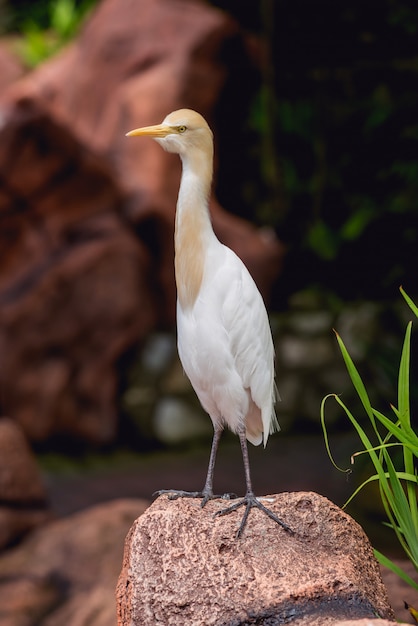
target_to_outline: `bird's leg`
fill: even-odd
[[[270,510],[263,505],[256,497],[252,488],[247,442],[244,428],[238,433],[240,441],[244,467],[246,484],[246,494],[244,498],[224,509],[222,509],[214,514],[221,516],[236,510],[244,505],[245,509],[240,525],[236,534],[237,539],[241,536],[245,528],[248,517],[251,509],[255,507],[261,510],[273,520],[287,531],[293,533],[290,527],[278,517]]]
[[[237,497],[235,494],[213,495],[213,478],[217,452],[221,435],[223,431],[223,427],[216,425],[214,428],[214,432],[208,468],[205,485],[202,491],[196,491],[192,492],[180,490],[166,489],[157,491],[153,495],[169,494],[169,499],[174,500],[180,498],[202,498],[201,507],[203,508],[208,501],[212,499],[219,498],[231,499]]]
[[[201,504],[202,509],[208,501],[214,497],[213,492],[213,481],[216,458],[218,448],[220,439],[223,430],[224,429],[216,425],[214,427],[214,431],[208,468],[205,484],[202,493],[203,498]]]

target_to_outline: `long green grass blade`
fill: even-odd
[[[354,492],[344,506],[345,508],[363,488],[373,482],[378,482],[382,504],[387,518],[387,524],[395,533],[397,538],[406,555],[418,572],[418,506],[417,497],[418,481],[416,463],[418,456],[418,436],[411,424],[410,391],[410,371],[412,322],[409,322],[406,329],[399,366],[397,400],[398,407],[392,406],[395,417],[391,419],[372,407],[365,385],[340,336],[336,333],[337,340],[350,378],[372,427],[377,440],[373,443],[361,424],[337,395],[333,396],[345,413],[361,440],[363,449],[352,456],[352,463],[355,456],[367,453],[375,469],[375,473],[362,483]],[[398,566],[379,552],[375,551],[376,556],[382,564],[388,567],[414,588],[418,590],[418,584]],[[339,469],[332,457],[325,425],[325,402],[332,394],[323,399],[321,406],[321,420],[328,454],[334,466]],[[401,287],[402,295],[414,314],[418,317],[418,308]],[[403,454],[396,455],[391,451],[400,447]]]
[[[325,404],[330,397],[336,398],[335,394],[329,394],[324,397],[321,403],[320,412],[321,420],[321,424],[323,432],[325,445],[326,447],[327,453],[332,464],[337,470],[346,473],[351,473],[351,469],[344,469],[338,466],[334,459],[332,454],[325,422]]]
[[[348,373],[364,408],[368,416],[380,443],[382,443],[380,435],[378,430],[376,424],[371,403],[364,384],[359,373],[352,360],[339,334],[334,330]]]
[[[377,454],[370,440],[365,432],[348,408],[338,396],[334,396],[350,420],[358,434],[374,465],[378,478],[381,495],[381,499],[389,522],[396,534],[397,538],[408,557],[413,561],[415,550],[412,545],[413,550],[405,538],[403,528],[404,526],[409,540],[412,535],[411,530],[413,526],[408,515],[408,509],[407,500],[388,453],[386,453],[383,446],[384,460]],[[389,467],[387,472],[384,468],[384,462]]]
[[[404,424],[410,427],[410,414],[409,391],[410,354],[410,341],[412,325],[410,321],[407,326],[400,362],[398,381],[398,401],[399,419],[402,425]]]
[[[388,453],[387,452],[385,460],[388,470],[391,493],[389,500],[389,505],[393,513],[394,520],[392,521],[392,525],[396,533],[398,539],[411,560],[418,563],[418,536],[415,527],[408,500],[401,482]],[[412,484],[407,481],[407,485]]]
[[[395,423],[378,411],[374,409],[374,415],[397,441],[402,445],[405,445],[409,447],[414,456],[418,456],[418,438],[411,427],[405,428],[401,428],[400,423]],[[387,444],[383,444],[383,447]]]
[[[344,510],[364,487],[373,482],[379,481],[380,477],[376,473],[368,478],[358,487],[356,489],[342,507]],[[397,475],[400,480],[410,481],[416,483],[417,481],[416,476],[409,474],[405,472],[399,472],[398,470]],[[389,472],[385,472],[386,478],[389,478]]]
[[[405,571],[392,561],[377,550],[375,548],[374,553],[377,559],[381,564],[389,569],[399,576],[402,579],[410,586],[418,591],[418,583],[411,578]]]
[[[380,461],[378,456],[374,450],[374,447],[364,430],[345,404],[341,400],[338,396],[335,396],[336,401],[341,406],[353,425],[359,436],[364,446],[368,451],[376,471],[386,491],[390,491],[389,485],[385,475],[385,472]]]
[[[406,293],[403,289],[404,288],[400,287],[400,291],[407,303],[415,315],[418,317],[418,308],[412,300]]]
[[[388,448],[398,447],[402,448],[403,444],[400,442],[389,443],[386,441],[382,444],[374,447],[373,450],[376,451],[380,451],[384,449],[390,449]],[[352,454],[351,459],[351,463],[354,464],[354,459],[361,456],[369,453],[369,450],[365,449],[366,450],[361,450]]]
[[[398,386],[398,400],[399,420],[403,430],[410,432],[411,428],[410,403],[409,393],[410,383],[409,379],[410,365],[410,342],[411,338],[412,322],[409,322],[406,330],[399,371]],[[415,535],[418,536],[418,512],[416,488],[410,481],[406,486],[408,502],[409,502],[409,512]],[[409,446],[405,445],[403,449],[404,463],[405,471],[409,473],[414,473],[414,452]],[[415,434],[415,444],[418,449],[418,438]],[[418,544],[417,547],[417,553],[415,556],[418,560]],[[415,543],[418,543],[418,538]]]

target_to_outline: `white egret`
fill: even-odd
[[[219,497],[213,494],[213,476],[219,440],[225,425],[239,436],[244,464],[246,487],[245,497],[216,513],[222,516],[243,506],[245,511],[236,536],[242,535],[251,508],[257,507],[285,529],[290,530],[288,526],[258,500],[253,492],[247,446],[247,438],[253,445],[266,444],[269,434],[279,429],[275,413],[274,348],[267,313],[261,296],[248,270],[236,254],[217,239],[212,227],[208,203],[213,171],[213,135],[204,118],[196,112],[188,109],[182,109],[169,114],[159,125],[140,128],[130,131],[126,136],[148,136],[153,138],[167,151],[179,154],[182,162],[182,174],[177,204],[175,227],[175,273],[177,288],[177,324],[179,357],[201,403],[213,421],[214,433],[206,481],[202,491],[160,490],[157,494],[168,493],[170,498],[187,497],[202,498],[202,507],[211,499]]]

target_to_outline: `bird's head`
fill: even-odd
[[[202,150],[207,153],[211,153],[213,149],[213,135],[205,119],[198,113],[189,109],[181,109],[168,114],[161,124],[136,129],[128,132],[126,136],[148,136],[153,138],[167,151],[179,154],[182,158],[197,150]]]

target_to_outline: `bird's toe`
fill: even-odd
[[[241,536],[246,526],[249,514],[252,508],[257,508],[267,515],[271,519],[281,526],[285,530],[294,535],[294,531],[272,511],[266,507],[258,500],[254,494],[250,493],[245,496],[245,497],[229,506],[216,512],[214,516],[223,516],[235,511],[241,507],[246,507],[236,535],[237,539]]]

